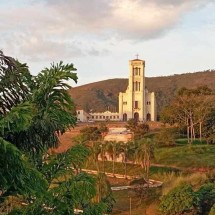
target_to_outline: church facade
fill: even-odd
[[[90,113],[87,115],[79,114],[81,110],[78,110],[77,115],[78,120],[83,122],[92,121],[127,121],[132,118],[138,121],[156,121],[157,119],[156,103],[155,92],[148,92],[145,83],[145,61],[137,58],[129,61],[129,73],[128,86],[126,92],[120,92],[118,100],[119,108],[119,112],[110,112],[110,111]],[[83,115],[85,117],[80,117]]]
[[[148,91],[145,84],[145,61],[137,58],[138,59],[130,60],[129,63],[129,75],[128,86],[126,92],[120,92],[119,95],[119,120],[124,121],[126,121],[133,118],[138,121],[157,121],[156,102],[155,93],[153,92],[148,92]]]

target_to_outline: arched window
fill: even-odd
[[[138,72],[139,70],[136,66],[136,71],[135,75],[138,75]]]
[[[151,121],[151,114],[149,113],[148,112],[146,117],[147,121]]]
[[[140,68],[136,67],[134,68],[133,69],[133,76],[135,76],[140,75]]]
[[[123,115],[123,121],[127,121],[127,114],[125,112]]]
[[[136,112],[134,114],[134,119],[137,123],[139,120],[139,114],[140,113]]]

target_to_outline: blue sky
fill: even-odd
[[[28,64],[33,74],[37,74],[42,68],[49,66],[53,62],[58,62],[62,59],[65,63],[72,62],[77,69],[79,79],[77,84],[79,85],[112,78],[128,78],[128,60],[134,59],[136,54],[139,54],[139,58],[146,60],[146,76],[150,77],[171,75],[182,73],[200,71],[210,69],[215,69],[215,2],[211,0],[95,0],[74,0],[70,1],[66,0],[16,0],[12,1],[0,0],[0,13],[1,17],[0,28],[0,47],[6,55],[10,55]]]

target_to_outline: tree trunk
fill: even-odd
[[[190,133],[189,130],[190,132],[189,123],[189,119],[187,117],[187,136],[188,144],[190,144]]]
[[[115,152],[113,155],[112,168],[112,173],[114,177],[115,174]]]
[[[202,122],[200,122],[199,133],[200,139],[201,144],[202,142]]]

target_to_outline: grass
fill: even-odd
[[[190,145],[185,145],[181,144],[174,147],[163,147],[155,149],[155,159],[151,162],[158,165],[150,167],[150,177],[153,178],[157,174],[162,174],[174,172],[179,172],[179,170],[205,171],[215,168],[215,146],[213,145],[198,144],[189,146]],[[137,175],[142,175],[143,171],[140,165],[127,164],[127,174],[132,176]],[[121,174],[125,174],[125,167],[123,163],[115,163],[115,173]],[[105,161],[105,171],[111,173],[112,171],[112,161]],[[96,169],[94,163],[89,161],[85,168],[90,169]],[[100,170],[103,171],[103,162],[99,162]]]
[[[181,145],[187,145],[188,144],[187,139],[188,138],[180,138],[176,139],[176,144]],[[206,141],[205,140],[199,141],[201,140],[197,139],[193,141],[192,144],[193,145],[199,145],[206,144]]]
[[[196,172],[191,174],[189,171],[194,169],[195,167],[198,172],[202,167],[202,169],[207,168],[215,169],[215,146],[202,144],[198,142],[190,146],[186,144],[184,139],[180,139],[178,144],[174,147],[163,147],[155,149],[155,158],[156,158],[153,162],[158,164],[158,166],[153,165],[150,169],[150,178],[163,181],[162,191],[158,189],[150,190],[150,192],[144,191],[142,198],[138,191],[130,190],[115,191],[113,194],[116,201],[114,205],[113,211],[112,215],[125,215],[129,214],[130,208],[130,196],[131,198],[131,205],[132,215],[149,214],[158,214],[157,209],[159,202],[159,197],[161,194],[157,192],[162,192],[162,194],[166,194],[171,190],[179,185],[183,183],[188,183],[192,185],[196,189],[203,184],[208,180],[210,176],[210,172],[204,173]],[[144,172],[139,165],[131,164],[127,164],[127,175],[140,175]],[[124,174],[124,163],[115,163],[115,173]],[[105,165],[105,171],[112,173],[112,162],[106,160]],[[114,179],[117,183],[111,181],[111,184],[115,186],[125,185],[127,182]],[[92,162],[89,162],[85,168],[92,169],[96,169]],[[103,162],[99,162],[100,170],[103,170]],[[214,179],[215,171],[214,169],[213,173],[212,177]]]
[[[155,178],[158,173],[160,175],[165,174],[181,172],[178,169],[170,167],[165,167],[151,166],[150,171],[150,178],[153,179]],[[132,176],[142,176],[143,174],[143,170],[140,165],[134,164],[129,164],[128,162],[127,167],[127,175]],[[124,175],[125,173],[125,167],[123,163],[115,163],[115,174],[120,174]],[[112,173],[112,162],[110,161],[105,161],[105,172]],[[94,170],[96,170],[96,168],[93,162],[88,162],[86,166],[83,168]],[[103,163],[101,160],[99,163],[99,167],[100,171],[103,171]]]
[[[171,147],[159,148],[155,149],[155,161],[156,163],[168,166],[172,166],[186,168],[215,168],[215,146],[211,145],[190,145],[192,146],[186,145],[180,145],[182,146]]]

